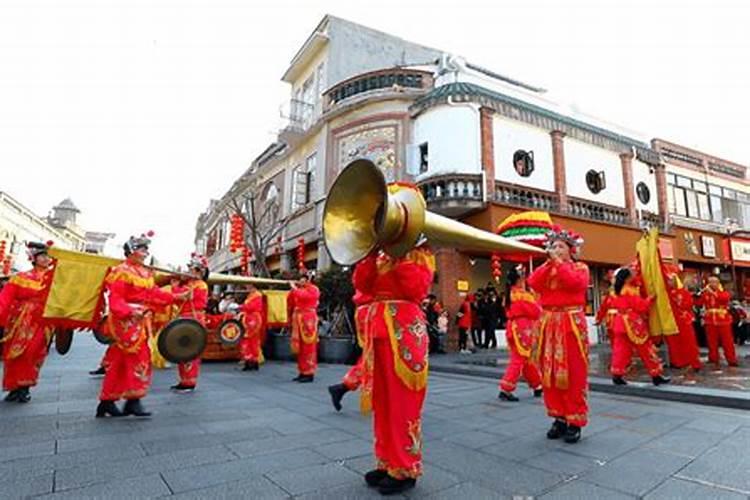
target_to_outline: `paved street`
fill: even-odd
[[[325,388],[344,374],[344,366],[323,365],[314,384],[301,385],[290,382],[295,372],[293,364],[271,363],[257,373],[239,373],[233,364],[205,364],[197,393],[185,395],[171,394],[167,387],[174,383],[175,369],[157,372],[146,407],[156,413],[152,419],[93,419],[99,382],[85,373],[95,367],[103,349],[81,334],[66,359],[53,354],[44,369],[42,381],[29,405],[0,404],[0,497],[105,498],[142,498],[174,495],[179,498],[374,498],[379,496],[365,487],[362,474],[372,466],[370,420],[359,415],[356,397],[346,396],[344,412],[334,413]],[[547,441],[544,436],[549,424],[540,401],[532,399],[524,388],[521,403],[499,403],[493,380],[435,373],[431,377],[423,424],[425,436],[425,475],[408,497],[446,499],[535,497],[542,498],[748,498],[750,487],[750,414],[745,412],[592,393],[592,421],[578,445]]]

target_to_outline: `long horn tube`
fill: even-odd
[[[545,255],[544,251],[536,247],[494,234],[426,210],[426,204],[420,193],[411,189],[402,189],[390,194],[381,170],[369,160],[360,159],[351,163],[339,174],[329,192],[324,210],[323,223],[324,240],[332,259],[342,265],[352,265],[366,256],[375,248],[381,248],[391,255],[402,256],[418,244],[420,238],[425,237],[430,244],[468,250],[491,251],[505,253],[525,252],[531,255]]]

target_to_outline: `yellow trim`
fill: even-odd
[[[394,368],[398,377],[406,387],[417,392],[426,388],[427,381],[429,360],[426,355],[424,361],[424,366],[420,372],[415,372],[405,364],[400,355],[398,340],[397,340],[393,323],[393,318],[389,312],[390,306],[386,303],[383,309],[384,321],[388,332],[394,359]]]
[[[531,353],[531,348],[526,348],[522,343],[519,338],[517,330],[517,324],[515,320],[511,324],[511,334],[515,342],[516,348],[519,354],[527,359]]]
[[[571,322],[571,326],[576,338],[582,357],[586,364],[587,370],[589,363],[586,347],[584,346],[582,338],[581,333],[575,320],[575,316],[576,312],[570,311],[572,312],[568,312],[568,316]]]
[[[43,280],[36,280],[30,279],[20,275],[15,275],[9,279],[9,283],[23,288],[30,289],[36,291],[43,289],[44,285]]]
[[[154,280],[152,276],[145,278],[136,275],[132,272],[120,269],[115,269],[107,278],[107,283],[112,283],[116,281],[120,281],[137,287],[146,288],[151,288],[155,286]]]

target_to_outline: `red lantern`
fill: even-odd
[[[3,241],[0,241],[0,261],[4,261],[6,254],[5,256],[6,247],[6,243],[3,239]]]
[[[491,265],[490,263],[492,277],[493,277],[495,281],[499,281],[502,276],[502,263],[500,254],[494,252],[491,257]]]

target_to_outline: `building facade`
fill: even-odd
[[[548,211],[556,223],[584,234],[586,241],[583,257],[592,270],[587,311],[592,314],[606,288],[606,272],[634,259],[635,243],[646,227],[658,225],[663,232],[662,253],[691,269],[680,248],[681,230],[701,220],[703,198],[685,201],[685,215],[675,195],[680,176],[711,179],[706,185],[722,186],[716,211],[710,213],[711,220],[733,218],[739,228],[747,228],[747,168],[701,153],[702,172],[669,155],[680,147],[644,137],[559,106],[543,89],[509,78],[438,50],[425,47],[327,15],[297,53],[282,79],[292,86],[287,123],[277,138],[220,200],[212,200],[207,211],[200,216],[196,227],[196,247],[210,256],[212,266],[223,273],[237,268],[240,258],[228,252],[229,232],[227,209],[232,200],[252,189],[259,205],[273,203],[284,223],[278,244],[269,249],[267,259],[272,269],[294,269],[297,242],[304,239],[306,266],[324,269],[331,264],[322,240],[321,221],[325,194],[340,170],[354,159],[369,158],[381,169],[386,179],[414,181],[422,190],[430,210],[492,232],[507,215],[524,210]],[[433,289],[452,314],[461,302],[459,287],[473,289],[485,286],[490,278],[489,254],[444,248],[437,250],[438,271]],[[709,261],[727,272],[722,247],[726,231],[714,226],[705,230],[716,234],[717,259]],[[735,261],[745,259],[745,240],[737,235],[726,243],[735,250]],[[698,221],[692,217],[692,203],[698,204]]]

